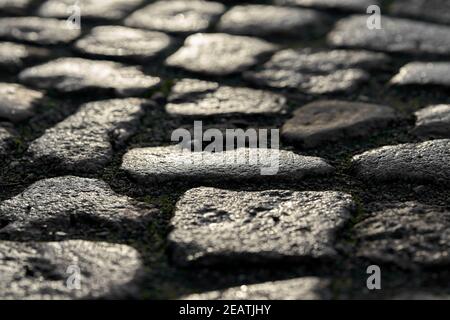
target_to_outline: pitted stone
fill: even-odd
[[[148,31],[118,26],[100,26],[92,29],[89,34],[76,42],[75,47],[80,51],[87,54],[109,57],[126,58],[145,60],[154,58],[160,55],[172,45],[172,38],[161,32]]]
[[[157,1],[133,13],[125,20],[125,24],[129,26],[173,33],[192,33],[201,32],[207,30],[213,22],[217,20],[220,15],[225,11],[225,6],[219,2],[196,0],[173,0],[171,1]]]
[[[201,116],[235,114],[269,114],[280,113],[286,110],[286,100],[283,96],[262,90],[257,90],[249,88],[225,86],[215,82],[204,81],[192,79],[183,79],[175,84],[169,96],[169,101],[166,107],[166,111],[170,114],[176,115]]]
[[[2,276],[0,283],[0,299],[26,300],[75,299],[113,298],[125,298],[136,295],[138,291],[137,282],[140,279],[143,267],[139,253],[131,247],[124,245],[76,240],[57,242],[20,242],[0,241],[0,272]],[[79,284],[75,279],[74,274],[79,271]]]
[[[66,232],[85,230],[99,231],[110,230],[125,230],[129,231],[137,226],[141,225],[145,228],[145,221],[149,221],[151,215],[154,211],[138,207],[131,198],[117,194],[104,182],[100,180],[70,176],[65,176],[37,181],[20,194],[0,204],[0,218],[3,223],[0,231],[0,235],[14,237],[27,238],[35,240],[45,235],[51,236],[59,232]]]
[[[330,280],[314,277],[303,277],[293,279],[240,286],[223,290],[220,290],[191,295],[182,297],[183,300],[326,300],[331,299]]]
[[[337,253],[334,248],[336,233],[350,217],[354,206],[351,196],[345,193],[331,191],[321,192],[300,192],[281,190],[270,190],[257,192],[233,191],[202,187],[188,190],[178,202],[171,222],[173,229],[169,237],[172,247],[172,257],[176,263],[183,265],[190,264],[212,265],[243,262],[252,263],[264,263],[286,261],[296,262],[336,257]]]
[[[297,89],[312,94],[318,94],[331,93],[343,91],[350,91],[354,89],[369,78],[369,74],[362,69],[370,69],[384,65],[389,61],[389,58],[383,54],[364,51],[342,50],[315,50],[309,49],[297,50],[287,49],[276,53],[268,62],[252,71],[244,72],[244,78],[256,84],[277,88],[286,88]]]
[[[28,150],[34,159],[44,162],[51,162],[56,168],[73,172],[94,172],[100,169],[112,159],[114,146],[119,145],[138,130],[139,122],[144,113],[144,108],[147,101],[142,99],[129,98],[108,100],[86,103],[80,107],[79,111],[58,124],[54,127],[46,130],[43,135],[31,143]]]
[[[20,17],[18,18],[0,18],[0,37],[8,40],[23,41],[43,45],[48,45],[65,44],[70,42],[77,38],[80,34],[80,30],[68,27],[66,21],[56,20],[58,19],[31,17]]]
[[[0,68],[12,71],[16,71],[22,68],[29,61],[39,60],[48,57],[50,53],[47,49],[40,48],[9,42],[0,42]]]
[[[397,117],[394,109],[386,106],[357,102],[352,102],[327,100],[313,102],[298,109],[294,112],[294,117],[286,122],[282,128],[282,134],[283,138],[292,143],[301,145],[306,148],[313,148],[325,143],[337,141],[353,137],[364,137],[369,136],[392,123]]]
[[[328,42],[332,45],[342,47],[362,48],[366,49],[390,52],[395,52],[415,54],[425,54],[450,55],[450,27],[447,26],[415,21],[407,19],[397,18],[383,16],[382,21],[382,28],[370,30],[367,26],[367,15],[356,15],[343,19],[336,24],[335,28],[328,36]]]
[[[306,7],[310,7],[324,9],[330,9],[346,11],[364,12],[365,13],[368,7],[372,5],[380,5],[379,0],[274,0],[276,4],[282,5],[286,5]]]
[[[189,36],[185,41],[184,46],[166,60],[166,64],[173,67],[179,67],[189,71],[219,76],[222,75],[227,75],[240,72],[258,63],[261,58],[275,51],[277,46],[266,41],[255,38],[244,36],[238,36],[219,33],[213,34],[197,34]]]
[[[352,164],[357,175],[365,179],[384,181],[395,180],[427,181],[431,182],[448,183],[450,180],[450,139],[443,139],[439,140],[434,140],[421,143],[414,143],[386,146],[365,152],[352,158]]]
[[[407,64],[401,68],[398,74],[391,79],[391,83],[397,85],[433,85],[450,86],[450,63],[444,62],[413,62]]]
[[[82,19],[118,20],[123,18],[144,2],[144,0],[100,0],[102,1],[94,0],[78,0],[75,2],[71,0],[48,0],[39,7],[38,14],[39,16],[56,18],[67,18],[73,11],[73,7],[75,4],[80,7]]]
[[[391,6],[390,13],[395,15],[399,15],[415,19],[422,19],[427,20],[438,23],[445,23],[450,24],[450,2],[446,0],[396,0]]]
[[[430,136],[446,138],[450,138],[450,104],[442,104],[440,105],[433,105],[420,110],[415,113],[417,118],[416,125],[413,131],[418,135],[426,137]]]
[[[242,35],[261,36],[269,36],[274,35],[291,36],[297,38],[312,38],[326,31],[323,25],[326,25],[327,17],[323,14],[313,10],[281,7],[266,5],[240,5],[232,8],[222,16],[217,27],[220,32]]]
[[[11,142],[15,135],[15,132],[13,128],[10,124],[6,123],[1,123],[0,121],[0,156],[5,156],[9,150],[11,143]]]
[[[127,96],[140,95],[160,84],[160,78],[146,75],[137,67],[126,66],[117,62],[92,60],[77,58],[61,58],[37,66],[26,69],[19,74],[19,79],[23,82],[32,86],[43,89],[53,89],[65,93],[77,92],[86,90],[101,91],[108,92],[112,91],[119,96]]]
[[[396,263],[405,267],[409,267],[414,264],[427,266],[450,265],[450,212],[448,208],[425,205],[417,202],[405,202],[407,203],[378,204],[377,208],[364,220],[355,226],[356,235],[359,245],[357,255],[379,262]]]
[[[0,118],[3,118],[13,122],[19,122],[28,118],[34,114],[34,109],[39,102],[44,97],[41,92],[29,89],[21,85],[12,83],[4,83],[0,82]]]
[[[302,156],[289,151],[274,149],[250,148],[241,148],[213,153],[208,151],[192,152],[179,146],[168,146],[130,149],[123,157],[121,168],[142,183],[171,180],[196,181],[214,181],[251,179],[255,180],[264,179],[268,180],[281,179],[298,179],[328,175],[335,170],[321,158],[315,157]]]

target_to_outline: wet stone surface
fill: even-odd
[[[139,120],[143,115],[145,106],[150,102],[142,99],[131,98],[127,99],[117,99],[92,102],[82,105],[77,112],[52,128],[46,130],[42,136],[32,142],[28,150],[34,160],[46,163],[60,170],[74,172],[95,172],[107,164],[113,158],[114,147],[123,144],[126,139],[138,130]]]
[[[355,15],[341,20],[336,24],[335,28],[328,36],[328,40],[329,44],[340,47],[361,48],[382,51],[407,53],[415,55],[420,54],[450,55],[450,27],[448,26],[415,21],[408,19],[396,18],[383,16],[382,23],[382,29],[378,29],[370,30],[367,26],[367,15]]]
[[[176,205],[175,214],[171,222],[173,230],[169,237],[172,247],[172,257],[176,263],[182,264],[221,265],[229,263],[234,264],[240,261],[244,263],[266,263],[280,261],[302,262],[312,259],[337,257],[334,247],[336,233],[349,218],[354,205],[350,195],[338,192],[300,192],[273,190],[258,192],[230,191],[212,188],[196,188],[186,192]]]
[[[417,202],[408,202],[404,203],[391,203],[377,204],[376,209],[365,219],[354,227],[358,243],[358,255],[372,260],[376,262],[395,263],[403,267],[412,267],[416,265],[427,266],[450,265],[450,211],[443,207],[428,206]]]
[[[160,32],[148,31],[131,28],[116,26],[101,26],[92,29],[89,34],[76,42],[75,47],[81,52],[87,54],[115,58],[127,58],[141,60],[146,60],[156,58],[169,48],[173,42],[170,36]]]
[[[25,66],[27,62],[37,61],[48,57],[50,53],[47,49],[34,47],[10,42],[0,42],[0,68],[9,71],[17,71],[21,68]]]
[[[28,118],[34,114],[34,109],[39,102],[43,97],[43,93],[38,91],[29,89],[21,85],[12,83],[4,83],[0,82],[0,119],[6,119],[13,122],[19,122]]]
[[[391,83],[395,85],[433,85],[450,86],[450,63],[444,62],[431,62],[427,63],[421,62],[411,62],[404,66],[400,69],[399,73],[392,78]]]
[[[404,180],[420,182],[423,181],[446,183],[450,181],[450,139],[442,139],[440,140],[434,140],[421,143],[414,143],[386,146],[377,149],[371,150],[353,157],[352,162],[356,174],[362,178],[366,179],[387,181],[392,180]]]
[[[118,20],[123,18],[144,2],[143,0],[103,0],[99,1],[91,0],[78,0],[77,4],[81,9],[82,19]],[[68,18],[68,12],[73,12],[74,1],[70,0],[47,0],[38,9],[37,14],[43,17],[60,18]]]
[[[91,60],[79,58],[61,58],[56,60],[40,65],[26,69],[19,74],[19,78],[22,82],[41,89],[51,89],[65,93],[70,93],[82,91],[92,91],[108,93],[113,92],[118,96],[128,96],[141,95],[149,91],[160,83],[160,78],[146,75],[139,68],[125,65],[116,62],[106,61]]]
[[[219,76],[223,76],[237,73],[257,64],[261,58],[275,51],[278,47],[266,41],[250,37],[229,35],[222,33],[215,33],[213,34],[197,34],[189,36],[186,40],[183,47],[167,59],[166,64],[172,67],[178,67],[193,72]]]
[[[80,30],[69,28],[65,21],[50,18],[24,17],[22,18],[0,18],[0,39],[20,41],[41,45],[52,45],[69,43],[75,39],[80,35]]]
[[[137,289],[136,282],[140,276],[142,265],[138,252],[129,246],[99,242],[77,240],[57,242],[20,242],[0,241],[0,271],[2,275],[2,281],[0,281],[0,299],[39,299],[81,299],[104,298],[124,298],[136,295]],[[67,286],[69,275],[67,271],[72,265],[71,274],[79,270],[82,278],[79,289],[75,289]]]
[[[219,2],[195,0],[174,0],[172,1],[157,1],[135,12],[125,20],[125,24],[129,26],[173,33],[182,33],[182,34],[206,31],[210,26],[225,10],[225,6]]]
[[[430,136],[446,138],[450,138],[450,105],[443,105],[435,105],[427,107],[416,112],[415,114],[417,118],[416,125],[414,129],[414,133],[420,136],[424,136],[425,137]]]
[[[286,107],[286,99],[281,95],[275,94],[267,91],[251,89],[251,88],[225,86],[215,82],[203,81],[192,79],[183,79],[175,84],[171,91],[166,108],[167,113],[172,115],[195,116],[225,115],[236,114],[271,114],[282,113]]]
[[[129,151],[124,155],[121,168],[134,178],[144,183],[150,183],[156,181],[176,180],[191,181],[216,181],[233,180],[238,181],[248,179],[261,180],[288,179],[301,179],[305,177],[314,177],[332,174],[333,168],[321,158],[302,156],[289,151],[270,149],[244,148],[213,153],[208,151],[192,152],[179,146],[137,148]]]
[[[277,88],[286,88],[295,89],[312,94],[322,94],[354,90],[363,82],[369,79],[369,74],[362,69],[370,69],[376,67],[381,67],[389,61],[389,58],[383,54],[375,53],[364,51],[340,50],[315,50],[307,49],[297,50],[287,49],[277,53],[267,62],[253,71],[249,71],[244,74],[245,79],[256,84]]]
[[[291,143],[298,144],[304,147],[309,148],[315,147],[322,144],[357,137],[365,137],[369,136],[378,130],[385,128],[397,118],[395,110],[390,107],[365,103],[330,100],[324,100],[311,103],[301,107],[294,112],[294,117],[286,122],[282,128],[282,134],[283,138]]]
[[[397,0],[391,5],[390,12],[393,14],[403,16],[410,18],[428,20],[432,22],[450,24],[450,3],[446,0]]]
[[[301,278],[247,285],[227,289],[190,295],[180,298],[186,300],[324,300],[331,299],[331,292],[329,286],[330,282],[324,279],[313,277],[305,277]]]
[[[221,17],[217,28],[221,32],[241,35],[260,36],[280,35],[298,38],[312,38],[326,31],[327,16],[319,12],[308,9],[301,9],[281,7],[265,5],[244,5],[233,7]]]
[[[145,228],[146,223],[156,211],[137,207],[131,198],[119,195],[112,190],[105,182],[95,179],[82,178],[73,176],[64,176],[37,181],[20,194],[0,204],[0,217],[3,225],[0,231],[0,237],[4,239],[30,239],[35,240],[44,236],[48,238],[57,237],[62,234],[98,233],[104,231],[121,230],[131,232]]]

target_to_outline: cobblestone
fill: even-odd
[[[125,20],[125,24],[129,26],[173,33],[193,33],[206,31],[215,20],[225,11],[225,7],[220,3],[211,1],[191,0],[175,0],[173,1],[157,1],[135,12]]]
[[[282,95],[274,94],[270,92],[248,88],[224,86],[215,82],[203,81],[192,79],[183,79],[175,84],[172,89],[166,109],[168,113],[173,115],[194,116],[201,116],[239,114],[275,114],[285,111],[286,105],[286,100]]]
[[[11,125],[7,123],[4,123],[0,122],[0,157],[7,155],[8,150],[9,152],[9,147],[13,138],[15,134],[15,133]]]
[[[69,93],[83,91],[102,91],[106,93],[113,91],[117,96],[126,96],[141,95],[160,84],[160,78],[146,75],[139,68],[126,66],[117,62],[89,60],[78,58],[61,58],[56,60],[40,65],[26,69],[19,74],[19,79],[23,82],[32,86],[43,89],[53,89],[65,93]]]
[[[283,138],[292,143],[299,144],[304,147],[311,148],[326,143],[343,140],[344,138],[367,137],[379,130],[386,127],[397,118],[394,109],[385,106],[356,102],[336,101],[332,100],[330,101],[319,101],[308,104],[298,109],[294,113],[294,117],[286,122],[282,128],[282,134]]]
[[[335,234],[349,218],[354,205],[350,195],[338,192],[299,192],[272,190],[257,192],[240,192],[209,188],[196,188],[186,192],[176,205],[175,214],[171,222],[174,229],[169,236],[173,248],[172,257],[178,264],[197,264],[208,265],[244,262],[249,263],[265,263],[286,260],[301,262],[312,259],[336,257],[336,252],[334,248]]]
[[[36,61],[44,59],[48,57],[50,53],[47,49],[23,45],[10,42],[0,42],[0,69],[11,71],[17,71],[26,65],[27,61],[28,62]]]
[[[397,0],[392,4],[390,12],[393,14],[399,15],[411,18],[427,20],[438,23],[443,23],[450,24],[450,3],[445,0]]]
[[[19,14],[23,12],[28,9],[29,6],[33,0],[3,0],[1,1],[0,2],[0,12],[11,14]]]
[[[450,63],[442,62],[425,63],[423,62],[413,62],[406,65],[401,68],[398,74],[391,79],[391,83],[397,85],[435,85],[450,86]]]
[[[32,142],[28,150],[35,160],[51,164],[55,167],[69,172],[94,172],[100,169],[112,159],[114,146],[120,145],[131,135],[137,131],[140,117],[143,117],[146,100],[130,98],[128,99],[117,99],[92,102],[82,105],[79,111],[45,132],[41,137]]]
[[[26,119],[30,117],[34,114],[34,109],[39,102],[44,97],[41,92],[29,89],[19,84],[7,83],[0,83],[0,118],[3,118],[13,122],[18,122]]]
[[[417,118],[416,125],[413,131],[420,136],[431,136],[445,138],[450,138],[450,105],[440,104],[442,105],[433,105],[420,110],[415,113]]]
[[[207,74],[211,75],[222,76],[240,72],[258,63],[262,57],[275,51],[277,46],[256,38],[244,36],[234,36],[221,33],[215,34],[196,34],[188,37],[185,42],[184,46],[166,60],[166,65],[174,67],[179,67],[194,72]]]
[[[285,5],[295,5],[307,7],[311,7],[325,9],[336,9],[345,11],[349,11],[366,12],[366,9],[371,5],[378,5],[380,4],[378,0],[275,0],[275,3]]]
[[[384,16],[382,20],[382,29],[378,29],[370,30],[367,26],[367,16],[360,15],[356,15],[343,19],[336,24],[335,28],[328,36],[328,42],[332,45],[341,47],[360,48],[390,52],[397,52],[413,54],[423,54],[450,55],[450,27],[423,22],[419,22],[407,19],[388,17]]]
[[[136,293],[137,289],[135,282],[139,279],[142,266],[138,251],[132,248],[124,245],[74,240],[59,242],[37,242],[29,243],[0,241],[0,271],[2,275],[2,281],[0,281],[0,299],[72,299],[113,298],[128,297]],[[79,289],[70,288],[66,283],[71,283],[67,270],[73,272],[80,271],[81,280]]]

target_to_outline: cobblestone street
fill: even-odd
[[[299,0],[233,1],[170,0],[0,0],[0,299],[391,299],[450,299],[450,0]],[[279,167],[275,175],[262,175],[254,165],[235,163],[210,165],[220,158],[248,158],[253,151],[250,147],[214,153],[206,151],[178,153],[170,136],[179,128],[194,132],[194,121],[202,121],[203,129],[280,129]],[[380,266],[382,290],[369,290],[366,285],[369,265]],[[366,9],[371,5],[381,6],[381,29],[368,29]],[[81,29],[70,28],[67,19],[76,2],[81,8]],[[75,290],[68,282],[74,265],[79,269],[81,281]],[[265,159],[273,159],[272,148],[259,153]],[[199,154],[208,165],[196,162]]]

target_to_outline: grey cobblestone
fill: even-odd
[[[28,150],[34,159],[43,162],[52,163],[52,165],[65,171],[76,172],[94,172],[100,169],[112,159],[114,145],[120,145],[138,129],[139,119],[143,116],[145,104],[149,102],[141,99],[130,98],[128,99],[117,99],[92,102],[82,105],[78,112],[62,121],[54,127],[46,130],[44,134],[36,140],[32,142]]]
[[[143,60],[151,59],[159,56],[173,44],[173,40],[167,35],[160,32],[148,31],[118,26],[102,26],[91,29],[91,33],[76,42],[75,47],[83,53],[107,57],[127,58]]]
[[[139,254],[135,249],[124,245],[76,240],[59,242],[37,242],[29,243],[0,241],[0,271],[2,275],[2,281],[0,281],[0,299],[78,299],[101,298],[115,298],[126,297],[136,293],[137,289],[136,282],[140,276],[142,265]],[[78,266],[80,273],[80,289],[70,288],[67,284],[70,279],[71,274],[67,272],[70,265]]]
[[[311,259],[336,257],[336,252],[334,248],[335,234],[349,218],[354,205],[350,195],[338,192],[299,192],[272,190],[257,192],[240,192],[209,188],[196,188],[186,192],[176,205],[175,214],[171,222],[174,228],[169,237],[173,247],[172,257],[179,264],[197,264],[208,265],[244,262],[251,263],[264,263],[287,260],[300,262]]]
[[[427,54],[450,55],[450,27],[447,26],[415,21],[407,19],[388,17],[384,16],[382,20],[382,29],[378,29],[370,30],[367,26],[367,16],[363,15],[357,15],[342,19],[336,24],[335,28],[328,36],[328,42],[332,45],[342,47],[360,48],[390,52],[398,52],[414,54]]]
[[[21,85],[12,83],[4,83],[0,82],[0,118],[3,118],[13,122],[18,122],[26,119],[30,117],[34,114],[34,109],[39,102],[43,97],[43,93],[38,91],[29,89]]]
[[[378,5],[381,3],[377,0],[274,0],[275,3],[283,5],[294,5],[306,7],[311,7],[325,9],[336,9],[345,11],[349,11],[366,12],[367,7],[371,5]]]
[[[9,124],[0,122],[0,157],[3,156],[7,155],[8,150],[9,152],[9,147],[11,143],[11,141],[15,135],[15,133],[13,127]]]
[[[450,24],[450,3],[446,0],[396,0],[392,5],[390,11],[392,14],[399,15],[411,18],[428,20],[433,22]]]
[[[0,68],[11,71],[17,71],[21,69],[29,61],[44,59],[49,56],[50,52],[46,49],[23,45],[10,42],[0,42]]]
[[[125,24],[129,26],[173,33],[192,33],[201,32],[207,30],[214,21],[225,11],[225,6],[218,2],[197,0],[175,0],[173,1],[157,1],[135,12],[125,20]]]
[[[219,76],[240,72],[258,63],[261,57],[275,51],[278,47],[266,41],[255,38],[244,36],[236,36],[219,33],[214,34],[198,34],[192,35],[187,38],[183,47],[167,59],[166,63],[168,66],[184,68],[189,71]]]
[[[326,25],[327,17],[323,14],[313,10],[280,7],[265,5],[243,5],[239,6],[235,6],[222,16],[217,27],[220,32],[242,35],[259,36],[281,35],[290,36],[297,38],[312,38],[326,31]]]
[[[434,140],[416,144],[412,143],[392,146],[385,146],[377,149],[371,150],[356,156],[352,160],[353,165],[356,172],[361,178],[376,180],[403,180],[422,181],[441,182],[448,183],[450,180],[450,139],[442,139],[440,140]]]
[[[224,86],[215,82],[203,81],[192,79],[183,79],[175,84],[171,91],[166,107],[166,111],[170,114],[175,115],[202,116],[236,114],[271,114],[282,113],[286,108],[286,99],[281,95],[275,94],[270,92],[248,88]]]
[[[320,50],[320,51],[308,49],[298,50],[287,49],[279,52],[274,55],[272,59],[254,71],[249,71],[244,74],[245,79],[257,84],[278,88],[288,88],[297,89],[312,94],[322,94],[354,90],[363,82],[369,79],[369,74],[362,69],[368,69],[385,65],[390,59],[383,54],[374,53],[363,51],[341,50]]]
[[[430,136],[446,138],[450,138],[450,105],[440,104],[442,105],[435,105],[427,107],[416,112],[415,114],[417,118],[416,125],[413,131],[420,136]]]
[[[442,207],[427,206],[417,202],[405,202],[407,203],[379,204],[376,210],[366,219],[356,225],[355,230],[359,242],[358,249],[358,255],[379,262],[395,263],[405,267],[410,267],[415,264],[427,266],[450,265],[450,211]]]
[[[0,12],[11,14],[19,14],[25,11],[29,7],[33,0],[1,0],[0,3]]]
[[[126,96],[141,95],[160,84],[160,78],[146,75],[137,67],[126,66],[119,63],[108,61],[100,61],[77,58],[61,58],[56,60],[40,65],[26,69],[19,74],[19,79],[23,82],[32,86],[43,89],[52,89],[66,93],[77,92],[85,90],[102,91],[106,93],[112,91],[119,96]]]
[[[331,295],[330,284],[328,280],[314,277],[303,277],[294,279],[270,282],[248,285],[221,290],[186,296],[181,298],[185,300],[317,300],[330,299]]]
[[[67,27],[66,21],[56,20],[58,19],[31,17],[22,17],[20,18],[0,18],[0,37],[8,40],[23,41],[35,44],[44,45],[52,45],[68,43],[77,38],[80,34],[80,30]]]
[[[401,68],[398,74],[391,79],[391,83],[397,85],[435,85],[450,86],[450,63],[444,62],[431,62],[427,63],[423,62],[411,62]]]
[[[330,101],[320,101],[314,102],[297,109],[294,113],[294,117],[285,123],[282,128],[282,134],[283,138],[292,143],[299,144],[307,148],[311,148],[326,143],[342,140],[345,138],[358,137],[367,137],[392,123],[398,117],[392,108],[385,106],[356,102],[336,101],[332,100]]]

